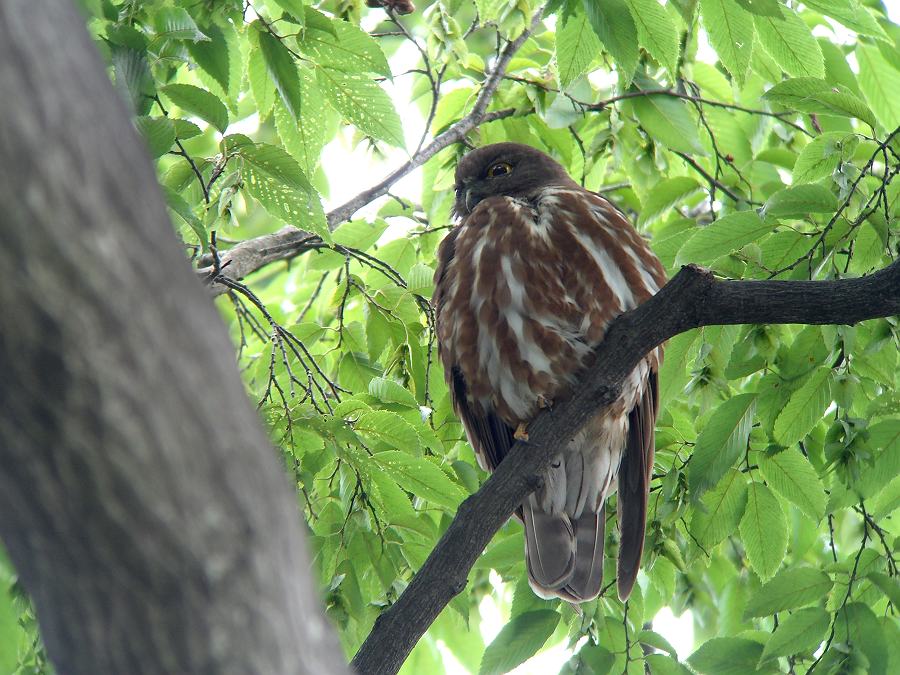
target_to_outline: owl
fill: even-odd
[[[543,408],[568,395],[614,317],[641,304],[659,290],[666,280],[662,265],[624,215],[605,199],[579,186],[558,162],[539,150],[517,143],[499,143],[472,150],[460,160],[455,177],[455,216],[460,220],[439,245],[434,297],[439,351],[454,408],[483,469],[493,472],[518,438],[526,439],[525,427]],[[617,585],[620,599],[627,599],[634,584],[642,556],[649,485],[654,461],[654,424],[658,411],[658,370],[663,353],[659,347],[647,355],[627,377],[618,400],[598,412],[570,438],[562,438],[539,487],[515,512],[524,525],[526,564],[531,588],[543,598],[559,597],[576,604],[598,597],[602,583],[606,499],[617,491],[619,542]]]

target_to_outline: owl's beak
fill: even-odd
[[[465,203],[468,211],[471,212],[474,208],[481,200],[483,196],[477,193],[473,188],[466,189],[465,198]]]

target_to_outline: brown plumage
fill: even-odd
[[[456,214],[461,220],[439,246],[435,299],[439,348],[454,406],[482,467],[492,472],[515,443],[515,430],[535,417],[541,406],[565,396],[585,365],[585,358],[602,339],[610,319],[650,298],[665,282],[664,270],[642,237],[608,201],[576,184],[556,161],[536,149],[513,143],[498,143],[472,151],[460,161],[456,174]],[[579,602],[595,598],[601,590],[606,498],[618,489],[620,543],[617,580],[620,598],[627,599],[635,581],[643,548],[648,490],[654,458],[654,423],[658,408],[657,370],[663,352],[657,348],[644,359],[625,382],[620,399],[596,415],[568,442],[562,444],[539,489],[516,512],[525,525],[528,578],[536,594]]]

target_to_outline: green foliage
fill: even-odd
[[[484,478],[453,412],[436,353],[430,302],[437,245],[450,221],[458,143],[414,159],[422,181],[412,197],[386,198],[342,223],[328,222],[323,201],[349,177],[322,168],[323,149],[351,145],[381,164],[353,193],[372,187],[415,153],[419,127],[437,135],[471,112],[501,49],[529,24],[536,2],[440,0],[392,24],[383,10],[352,3],[269,0],[208,2],[85,1],[88,27],[157,165],[176,228],[201,267],[214,267],[212,252],[294,225],[308,234],[269,255],[292,261],[267,265],[218,301],[235,339],[248,392],[256,400],[298,491],[299,509],[309,524],[315,574],[347,655],[357,650],[380,612],[404,591],[464,499]],[[627,610],[611,593],[583,606],[583,616],[532,595],[524,580],[522,528],[514,521],[503,527],[469,575],[467,584],[411,654],[404,673],[440,672],[447,650],[470,672],[505,672],[546,648],[563,645],[570,650],[564,672],[697,673],[805,672],[820,657],[816,672],[900,672],[897,565],[900,492],[900,401],[897,394],[899,324],[894,317],[847,327],[709,326],[670,339],[660,377],[661,403],[644,565]],[[556,0],[546,20],[512,57],[488,108],[494,119],[464,134],[475,145],[505,140],[525,141],[554,155],[589,189],[598,190],[634,219],[672,276],[682,264],[698,262],[729,278],[817,280],[863,275],[889,264],[899,248],[900,32],[876,2],[748,0]],[[0,665],[34,673],[44,667],[32,613],[21,599],[9,602],[10,572],[0,599]],[[677,653],[650,624],[664,606],[693,614],[696,644]],[[485,627],[481,631],[491,603],[507,625]],[[617,548],[613,518],[606,550]]]

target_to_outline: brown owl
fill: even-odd
[[[644,240],[613,205],[572,180],[561,165],[540,150],[514,143],[500,143],[476,149],[462,158],[457,169],[455,215],[461,220],[439,246],[435,297],[439,351],[455,408],[483,469],[493,471],[541,408],[566,395],[581,373],[593,348],[603,339],[607,325],[617,315],[644,302],[665,284],[663,268]],[[619,552],[617,578],[619,597],[626,600],[633,587],[642,556],[648,494],[654,458],[654,424],[658,409],[657,371],[662,355],[660,347],[646,356],[626,380],[619,400],[597,414],[571,438],[563,439],[540,487],[516,511],[525,526],[526,558],[530,584],[538,595],[582,602],[595,598],[601,591],[606,498],[618,490]]]

